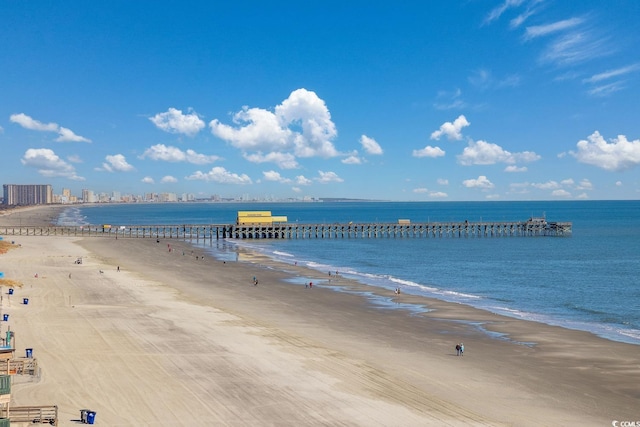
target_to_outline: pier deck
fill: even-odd
[[[527,221],[514,222],[468,222],[390,223],[351,223],[315,224],[293,223],[244,225],[232,224],[188,224],[176,225],[60,226],[0,226],[0,235],[9,236],[66,236],[128,238],[154,238],[192,240],[223,239],[310,239],[323,238],[327,239],[348,238],[444,238],[517,237],[556,236],[570,236],[572,231],[572,222]]]

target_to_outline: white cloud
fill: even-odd
[[[162,178],[160,182],[163,183],[175,183],[179,181],[174,177],[169,175],[168,175]]]
[[[491,12],[487,16],[484,21],[485,24],[488,24],[500,18],[501,15],[509,9],[517,7],[521,5],[525,0],[505,0],[502,4],[498,6],[491,10]]]
[[[580,199],[584,200],[589,199],[589,197],[587,193],[582,193],[575,197],[576,199]]]
[[[57,132],[59,127],[57,123],[51,123],[45,124],[39,121],[34,119],[27,115],[23,113],[13,114],[10,117],[10,121],[19,125],[26,129],[32,130],[41,131]]]
[[[229,172],[223,167],[213,167],[210,171],[205,173],[198,171],[185,178],[188,180],[200,180],[209,182],[210,181],[225,184],[234,184],[243,185],[252,183],[251,179],[245,174],[237,174]]]
[[[625,88],[624,83],[619,81],[616,81],[611,83],[597,86],[590,89],[587,92],[589,95],[597,97],[606,97]]]
[[[494,187],[494,184],[485,176],[481,175],[476,179],[467,179],[462,182],[465,187],[469,188],[473,188],[490,189]]]
[[[589,33],[585,31],[576,31],[558,37],[546,47],[541,56],[541,61],[553,63],[564,66],[586,61],[598,57],[612,53],[612,49],[605,46],[603,40],[596,39]]]
[[[555,197],[559,197],[566,198],[571,197],[571,193],[563,189],[557,189],[552,192],[551,195]]]
[[[527,27],[525,33],[525,38],[527,40],[563,31],[577,26],[583,23],[585,19],[574,17],[549,24],[534,26]]]
[[[271,153],[296,157],[320,157],[327,158],[334,157],[339,154],[335,148],[332,141],[337,135],[337,131],[325,102],[313,92],[305,89],[294,90],[280,105],[276,106],[273,112],[259,108],[251,108],[245,107],[233,116],[233,121],[236,126],[225,125],[215,118],[209,124],[213,135],[231,143],[235,147],[245,152],[258,152],[261,159],[269,159]]]
[[[596,131],[586,139],[588,140],[582,140],[577,143],[577,152],[569,152],[573,156],[581,163],[589,164],[610,171],[621,171],[633,168],[640,164],[640,139],[629,141],[624,135],[620,135],[608,142],[602,137],[598,131]]]
[[[53,150],[41,148],[43,149],[28,149],[21,160],[23,165],[37,169],[39,174],[45,177],[64,177],[76,181],[84,181],[84,178],[77,175],[74,167],[63,160],[55,154]]]
[[[565,179],[560,182],[561,185],[569,186],[574,184],[576,182],[571,178],[567,178],[569,179]]]
[[[468,145],[458,157],[459,163],[463,165],[488,165],[498,163],[502,163],[513,164],[519,162],[531,162],[539,160],[540,156],[533,152],[526,151],[519,153],[512,153],[503,149],[499,145],[480,140],[476,141],[470,141]]]
[[[193,150],[189,149],[187,151],[183,151],[176,147],[170,146],[166,146],[163,144],[158,144],[148,148],[139,158],[143,159],[147,157],[153,160],[158,160],[170,162],[186,162],[194,164],[205,164],[212,163],[220,159],[219,157],[214,155],[206,155],[197,153]]]
[[[522,172],[526,172],[528,170],[526,166],[520,167],[514,165],[510,165],[506,167],[504,171],[510,173]]]
[[[199,132],[206,126],[205,122],[194,112],[190,108],[188,114],[183,114],[182,111],[174,108],[169,108],[167,112],[157,114],[149,119],[156,127],[166,132],[173,133],[184,134],[188,136],[193,136]]]
[[[419,188],[416,188],[412,190],[415,193],[421,194],[423,193],[427,193],[428,191],[428,189],[423,187]]]
[[[535,188],[541,189],[544,190],[557,189],[561,186],[555,181],[551,180],[545,183],[532,183],[531,186]]]
[[[419,150],[412,150],[412,156],[420,158],[423,157],[429,157],[433,158],[445,156],[445,151],[438,147],[433,147],[429,145]]]
[[[462,93],[459,88],[452,92],[441,91],[436,95],[439,101],[434,104],[434,107],[439,110],[444,110],[461,109],[467,106],[467,104],[461,97]]]
[[[298,193],[302,192],[302,189],[298,187],[293,187],[291,188],[294,192]]]
[[[619,187],[623,185],[622,181],[616,181],[615,185]]]
[[[312,183],[312,181],[301,175],[295,178],[295,183],[298,185],[311,185]]]
[[[449,185],[449,183],[448,179],[439,178],[438,180],[437,178],[437,183],[440,185]]]
[[[461,130],[465,127],[470,125],[465,116],[461,115],[452,122],[446,122],[440,126],[439,130],[433,132],[429,138],[437,140],[444,134],[449,140],[461,140],[462,138]]]
[[[54,140],[60,142],[91,142],[91,140],[75,134],[74,132],[67,128],[60,126],[56,123],[51,122],[46,124],[34,119],[23,113],[15,114],[10,116],[10,121],[19,125],[26,129],[40,131],[53,132],[57,132],[60,136]]]
[[[91,142],[91,140],[75,134],[73,131],[64,127],[59,127],[58,131],[60,136],[54,140],[60,142]]]
[[[271,152],[265,155],[261,153],[247,154],[246,152],[243,157],[247,160],[253,163],[261,163],[270,162],[275,164],[282,169],[293,169],[298,168],[299,164],[296,160],[295,156],[289,153]]]
[[[318,171],[319,177],[315,179],[320,183],[342,182],[344,181],[343,179],[338,176],[335,172],[328,172]]]
[[[363,160],[355,155],[351,155],[341,160],[341,163],[346,164],[362,164]]]
[[[589,180],[585,178],[586,179],[582,179],[578,185],[577,184],[576,189],[581,190],[593,190],[593,185]]]
[[[448,197],[448,194],[444,192],[432,192],[428,194],[430,198],[437,198],[439,199]]]
[[[72,163],[83,163],[82,159],[77,155],[69,155],[68,157],[67,155],[67,160]]]
[[[640,64],[634,64],[628,66],[606,71],[592,76],[583,80],[583,82],[588,83],[593,83],[627,74],[636,71],[640,70]]]
[[[380,155],[384,153],[382,149],[375,139],[369,137],[363,134],[360,139],[360,143],[365,151],[367,153],[373,155]]]
[[[282,177],[279,172],[271,170],[272,171],[265,171],[264,170],[263,175],[266,181],[270,181],[284,183],[290,183],[291,181],[290,179]]]
[[[146,176],[140,181],[147,184],[154,184],[155,181],[154,180],[152,177]]]
[[[127,163],[125,156],[121,154],[117,154],[115,155],[107,155],[105,158],[106,162],[102,163],[102,170],[110,172],[127,172],[135,170],[133,166]]]

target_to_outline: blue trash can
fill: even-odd
[[[94,411],[88,411],[87,414],[87,424],[94,424],[95,420],[96,412]]]
[[[9,319],[9,314],[3,314],[3,321],[8,321]]]
[[[23,303],[26,305],[28,305],[29,301],[29,299],[27,298],[23,298]]]
[[[11,287],[8,291],[9,296],[10,295],[13,295],[14,291],[13,287],[12,289]]]
[[[31,348],[26,348],[26,357],[28,358],[32,358],[33,354],[33,349]]]

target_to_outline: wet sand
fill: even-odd
[[[246,262],[218,261],[184,242],[168,240],[15,236],[17,247],[0,256],[0,272],[23,283],[10,298],[4,289],[2,311],[11,315],[8,324],[16,335],[16,354],[22,356],[26,347],[32,348],[42,372],[40,378],[14,377],[12,405],[58,404],[61,425],[75,425],[81,408],[96,410],[96,423],[109,426],[280,425],[436,426],[489,425],[537,426],[542,425],[611,425],[611,420],[640,420],[640,352],[637,346],[609,341],[587,333],[503,317],[465,306],[404,294],[398,296],[338,277],[329,282],[327,275],[294,265],[280,265],[257,255],[245,254]],[[371,291],[388,301],[387,309],[373,305],[367,295]],[[401,309],[404,303],[427,308],[427,313]],[[456,356],[455,343],[465,342],[465,356]],[[312,290],[303,285],[311,279],[314,283]],[[73,263],[78,257],[84,258],[81,266]],[[21,303],[24,297],[30,298],[28,306]]]

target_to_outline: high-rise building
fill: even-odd
[[[3,184],[4,204],[14,206],[21,205],[23,206],[28,205],[49,204],[53,203],[53,193],[52,186],[48,184],[44,185],[27,185]]]

